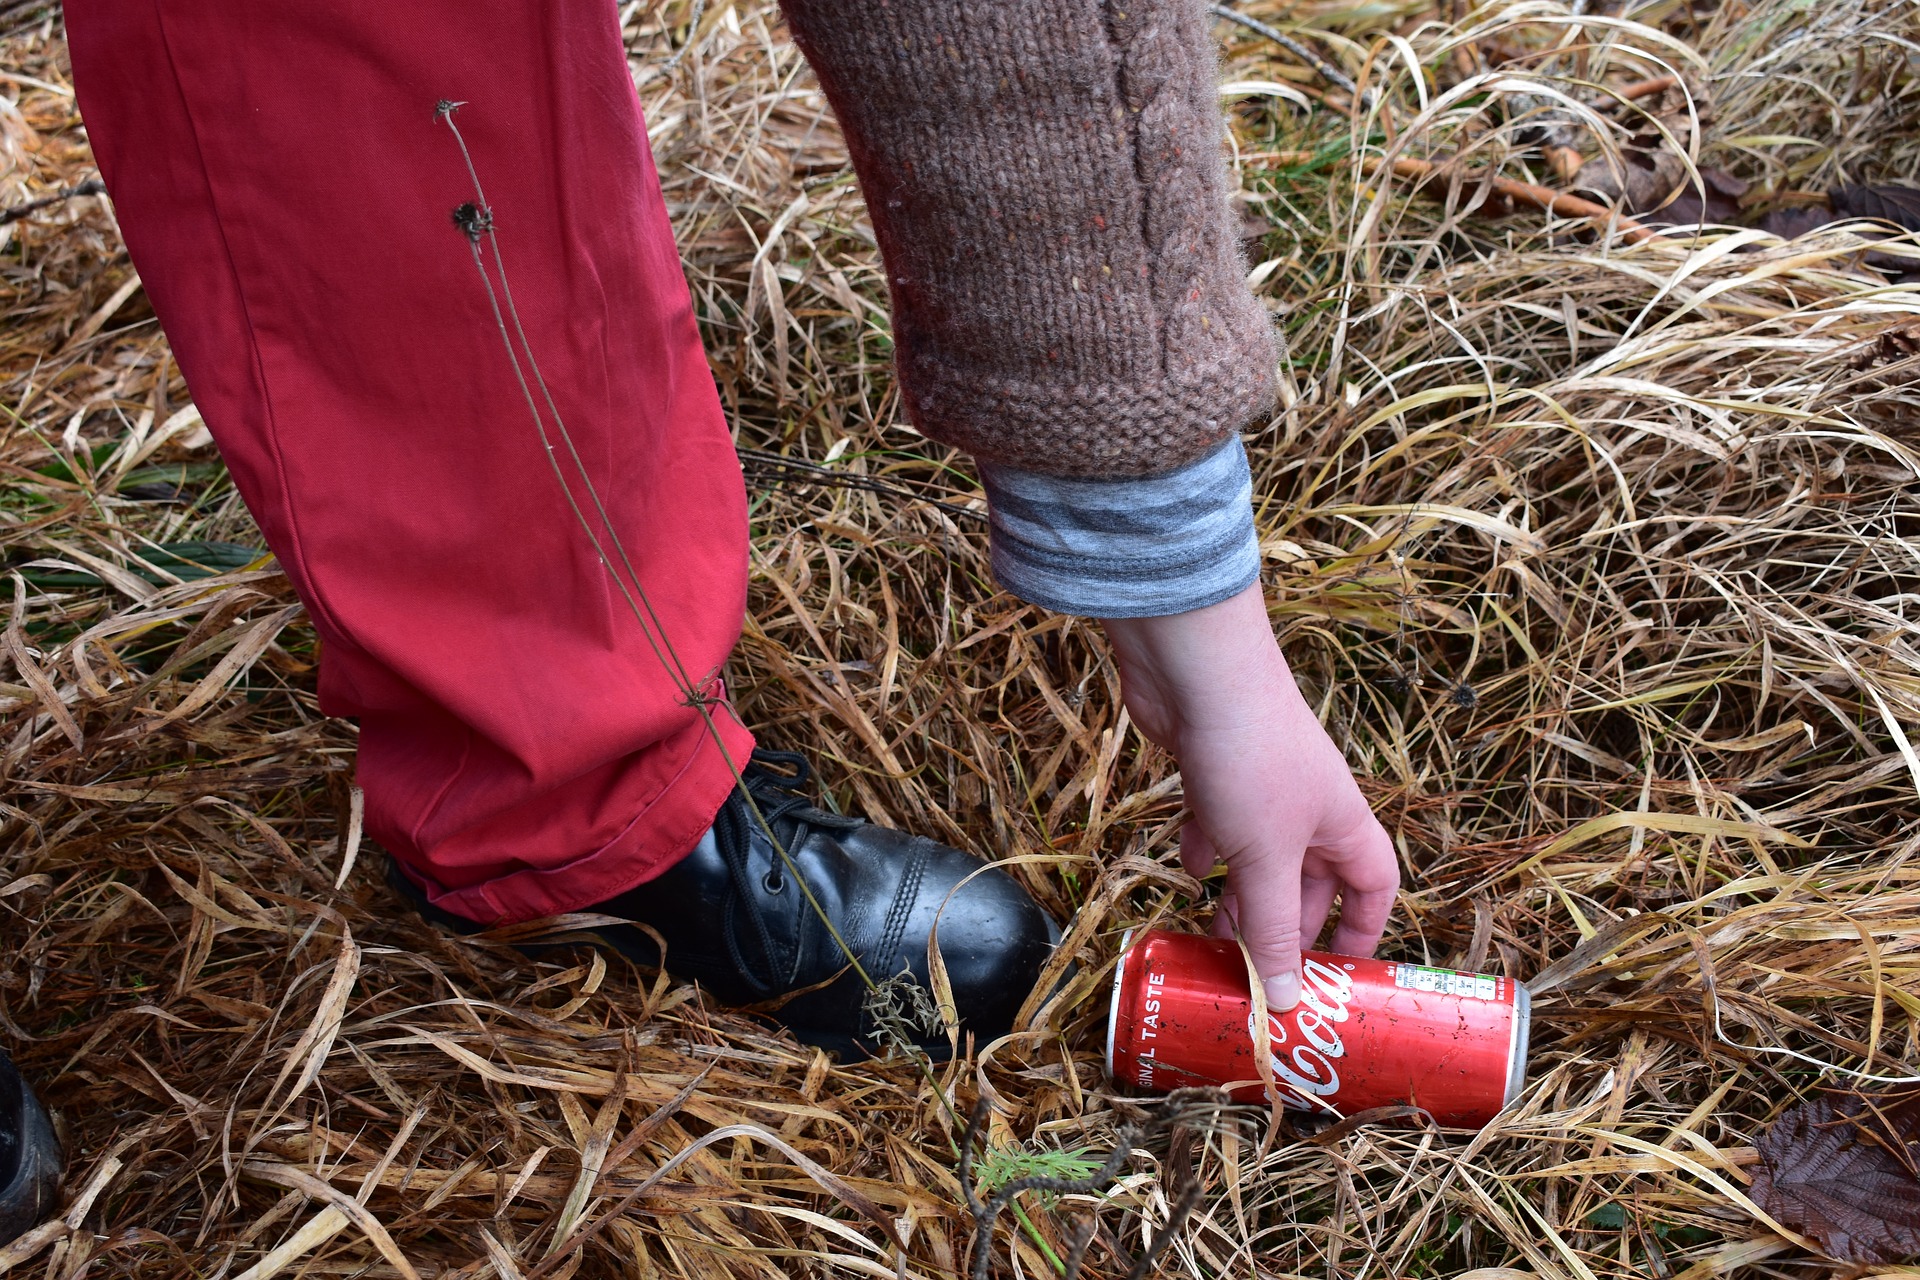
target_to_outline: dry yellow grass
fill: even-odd
[[[1547,3],[1336,5],[1255,0],[1244,11],[1311,41],[1363,90],[1360,108],[1291,53],[1243,28],[1220,25],[1247,207],[1268,222],[1252,261],[1295,350],[1286,413],[1252,437],[1274,616],[1301,677],[1368,784],[1409,869],[1391,953],[1522,977],[1537,991],[1534,1081],[1519,1105],[1479,1136],[1385,1127],[1261,1141],[1264,1115],[1234,1117],[1185,1155],[1150,1143],[1105,1198],[1085,1274],[1115,1277],[1174,1196],[1168,1170],[1190,1158],[1203,1195],[1167,1258],[1176,1274],[1261,1277],[1611,1277],[1806,1276],[1835,1268],[1745,1199],[1754,1136],[1790,1101],[1848,1076],[1920,1074],[1920,571],[1919,293],[1866,270],[1845,228],[1791,244],[1728,231],[1628,245],[1528,208],[1493,218],[1483,178],[1556,184],[1532,143],[1542,124],[1570,132],[1596,158],[1630,129],[1603,87],[1677,73],[1698,106],[1660,117],[1679,146],[1779,189],[1913,174],[1917,9],[1894,0],[1565,7]],[[585,952],[556,961],[438,935],[399,913],[352,821],[352,730],[314,710],[312,634],[270,561],[181,582],[131,568],[155,542],[257,543],[131,276],[104,201],[85,196],[8,224],[0,261],[1,543],[13,572],[1,665],[0,1034],[59,1112],[73,1150],[70,1214],[0,1265],[33,1276],[950,1276],[970,1265],[949,1113],[911,1063],[839,1065],[693,993]],[[937,1073],[959,1113],[988,1094],[996,1144],[1103,1151],[1136,1104],[1109,1094],[1098,1064],[1103,989],[1121,928],[1201,917],[1173,854],[1178,775],[1129,729],[1095,631],[995,593],[970,471],[899,424],[875,249],[831,118],[764,0],[621,10],[713,361],[743,446],[830,469],[811,484],[753,454],[754,613],[732,677],[748,722],[818,759],[840,805],[1000,855],[1073,926],[1078,976],[1019,1033]],[[0,10],[0,207],[61,191],[91,176],[53,17],[19,3]],[[1007,1222],[993,1244],[998,1274],[1054,1274],[1037,1240]],[[1022,1202],[1036,1236],[1061,1255],[1085,1198]],[[1367,157],[1439,160],[1446,181],[1415,192]]]

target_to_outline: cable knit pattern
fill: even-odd
[[[845,130],[889,274],[899,383],[908,414],[920,432],[1002,465],[1053,475],[1113,477],[1158,474],[1194,461],[1272,405],[1278,349],[1266,313],[1247,287],[1228,195],[1211,38],[1203,0],[784,0],[785,11]]]

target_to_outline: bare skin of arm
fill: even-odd
[[[1243,937],[1273,1009],[1290,1008],[1299,1001],[1299,950],[1318,936],[1337,898],[1342,912],[1330,948],[1343,954],[1370,955],[1383,934],[1399,885],[1398,861],[1391,840],[1370,810],[1344,759],[1306,703],[1273,635],[1260,586],[1256,584],[1222,603],[1179,615],[1103,621],[1122,674],[1124,700],[1137,727],[1180,761],[1191,819],[1181,835],[1181,862],[1192,875],[1205,876],[1221,861],[1228,867],[1227,884],[1214,925],[1215,934]]]

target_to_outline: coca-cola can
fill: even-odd
[[[1398,962],[1307,952],[1303,954],[1301,1001],[1293,1010],[1268,1015],[1272,1083],[1285,1106],[1340,1117],[1388,1104],[1417,1104],[1446,1127],[1481,1128],[1516,1096],[1524,1082],[1530,1015],[1528,990],[1511,979]],[[1234,941],[1157,930],[1125,939],[1115,975],[1107,1043],[1108,1073],[1120,1086],[1156,1093],[1197,1085],[1224,1085],[1238,1102],[1267,1100],[1254,1050],[1253,1006],[1244,954]]]

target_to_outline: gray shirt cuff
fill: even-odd
[[[1251,506],[1251,476],[1244,447],[1236,435],[1202,459],[1172,472],[1143,478],[1092,479],[1051,476],[983,462],[980,469],[989,504],[992,568],[1002,587],[1025,600],[1059,612],[1098,618],[1152,617],[1192,611],[1233,597],[1258,580],[1260,560]]]

